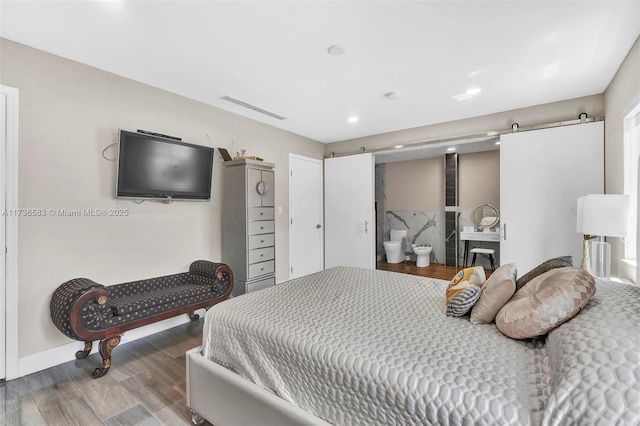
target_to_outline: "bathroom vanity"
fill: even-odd
[[[463,267],[466,267],[469,255],[469,241],[479,241],[500,243],[500,232],[496,231],[462,231],[460,234],[460,240],[464,242],[464,248]]]

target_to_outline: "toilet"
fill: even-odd
[[[402,244],[403,238],[407,238],[407,230],[393,230],[393,228],[390,232],[390,241],[383,242],[383,246],[386,254],[386,259],[387,263],[399,263],[405,260],[405,256],[404,252],[402,248]]]
[[[419,246],[413,245],[413,252],[417,255],[416,266],[419,267],[425,267],[429,266],[430,262],[430,255],[432,251],[432,247],[430,246],[424,247],[426,246]]]

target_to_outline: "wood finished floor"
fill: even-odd
[[[196,322],[186,324],[116,347],[113,353],[113,365],[107,375],[99,379],[92,379],[91,372],[102,363],[99,354],[90,355],[87,359],[72,361],[14,380],[0,383],[0,425],[54,425],[58,426],[77,425],[105,425],[109,426],[130,425],[191,425],[191,414],[186,405],[185,352],[201,344],[203,319]]]
[[[101,379],[92,379],[91,372],[102,363],[99,354],[93,354],[86,359],[72,361],[8,382],[0,382],[0,426],[33,425],[78,426],[95,425],[117,426],[124,425],[190,425],[191,415],[186,405],[185,352],[201,344],[203,319],[195,323],[189,323],[119,346],[113,351],[113,365],[108,374]],[[378,269],[448,280],[456,274],[459,268],[435,264],[419,269],[414,262],[394,264],[378,262]],[[485,270],[488,276],[491,270]]]
[[[417,267],[415,261],[411,261],[394,264],[390,264],[384,261],[379,261],[377,264],[377,269],[403,273],[427,277],[450,281],[460,269],[464,267],[453,267],[432,263],[426,267]],[[485,269],[486,278],[491,274],[491,269]]]

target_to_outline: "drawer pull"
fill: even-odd
[[[262,216],[264,212],[260,212],[260,216]]]
[[[261,240],[261,243],[264,243],[265,240]]]
[[[264,254],[261,254],[260,257],[264,257]]]
[[[262,230],[266,227],[263,226],[261,226],[260,229]]]

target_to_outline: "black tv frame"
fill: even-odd
[[[212,182],[214,161],[214,148],[190,143],[184,142],[179,138],[146,131],[141,131],[133,132],[119,129],[118,153],[116,160],[117,165],[116,172],[116,183],[115,194],[116,198],[140,200],[181,201],[209,201],[211,198]],[[142,190],[139,191],[123,188],[123,179],[121,167],[124,163],[125,159],[122,145],[126,143],[127,136],[147,139],[153,141],[175,145],[185,146],[190,148],[197,149],[209,154],[209,163],[207,192],[182,192],[178,191]]]

